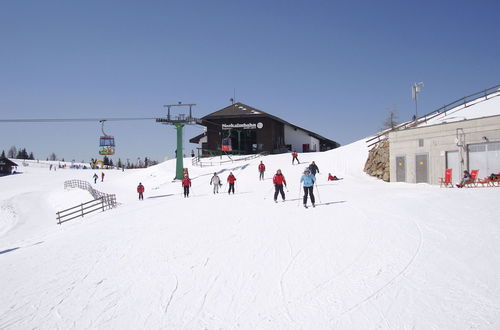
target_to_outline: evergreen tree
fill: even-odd
[[[109,165],[109,158],[106,156],[104,156],[103,161],[104,166],[105,165]]]
[[[119,159],[117,165],[118,168],[122,168],[123,166],[123,165],[120,158]]]
[[[28,159],[33,160],[34,160],[34,156],[33,152],[30,152],[29,155]]]
[[[6,157],[5,152],[3,149],[0,157],[5,158]]]
[[[53,152],[49,155],[48,160],[53,161],[57,160],[57,158],[56,154]]]
[[[113,161],[111,158],[109,161],[109,166],[113,167],[114,166]]]

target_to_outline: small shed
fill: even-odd
[[[12,174],[12,168],[18,166],[17,164],[7,158],[3,157],[1,158],[0,159],[0,176],[4,175],[8,175]]]

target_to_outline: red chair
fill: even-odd
[[[444,184],[445,187],[449,187],[453,188],[453,185],[451,181],[452,179],[452,169],[446,169],[445,171],[445,175],[444,179],[442,178],[440,178],[440,186],[441,188]]]

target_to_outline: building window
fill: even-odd
[[[418,141],[418,145],[419,147],[423,147],[424,145],[424,140],[423,139],[419,139]]]

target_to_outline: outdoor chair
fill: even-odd
[[[452,169],[446,169],[445,172],[445,176],[444,178],[440,178],[440,187],[449,187],[453,188],[453,185],[451,181],[452,179]]]
[[[478,181],[478,174],[479,170],[472,170],[471,173],[471,179],[467,180],[464,184],[465,187],[477,187]]]

